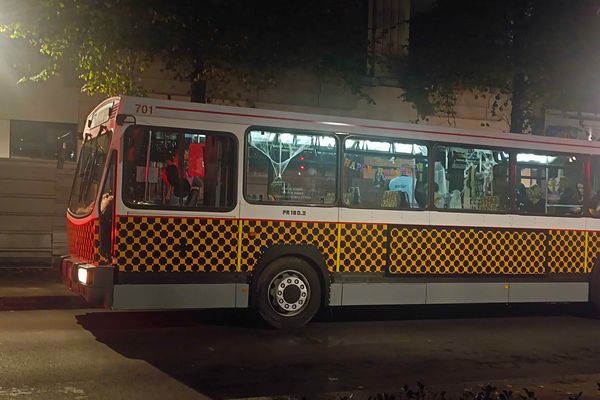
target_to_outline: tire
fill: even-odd
[[[268,264],[257,279],[254,292],[256,308],[263,319],[272,326],[279,329],[289,329],[302,327],[312,320],[319,309],[321,303],[322,289],[320,281],[316,271],[305,261],[296,257],[282,257]]]

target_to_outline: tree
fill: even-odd
[[[414,103],[420,115],[431,115],[435,112],[453,113],[457,93],[465,90],[493,98],[492,113],[505,112],[510,108],[510,127],[512,132],[522,132],[528,128],[538,132],[541,113],[545,107],[576,111],[600,111],[600,40],[600,27],[599,2],[595,0],[495,0],[491,1],[471,0],[438,0],[432,8],[411,18],[410,46],[408,57],[397,62],[397,72],[405,89],[404,99]]]
[[[222,0],[183,0],[170,2],[161,0],[18,0],[13,2],[5,1],[0,12],[0,31],[27,41],[42,53],[48,62],[37,73],[27,79],[44,80],[65,68],[73,67],[84,82],[83,90],[90,93],[119,94],[140,94],[144,92],[143,73],[152,63],[158,63],[178,80],[190,82],[192,101],[204,102],[207,98],[206,82],[213,82],[217,88],[230,88],[233,83],[242,89],[258,88],[273,84],[278,73],[290,67],[300,67],[339,79],[356,93],[360,93],[360,77],[364,74],[366,46],[366,2],[361,0],[309,0],[290,2],[276,0],[250,1]],[[223,89],[217,89],[217,95],[227,96]]]

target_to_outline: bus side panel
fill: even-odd
[[[337,261],[337,223],[286,221],[214,219],[197,218],[120,216],[117,225],[115,264],[119,272],[128,273],[147,272],[249,272],[253,270],[264,251],[276,244],[289,244],[294,245],[311,244],[316,246],[325,258],[327,270],[334,272]],[[353,248],[354,254],[349,251],[352,241],[345,241],[344,251],[347,250],[345,257],[355,257],[357,248]],[[353,228],[348,230],[347,234],[355,234]],[[238,229],[242,227],[241,236]],[[364,255],[372,255],[367,251]],[[380,270],[384,265],[380,262]]]
[[[479,275],[510,274],[545,274],[547,270],[547,249],[549,242],[549,236],[546,231],[534,230],[491,228],[415,226],[406,226],[396,225],[390,229],[390,260],[389,271],[393,274],[464,274]]]
[[[273,221],[269,220],[243,220],[241,251],[241,272],[248,272],[254,269],[263,253],[273,245],[314,245],[319,250],[326,260],[326,267],[329,272],[335,272],[337,260],[337,224],[330,222]]]
[[[115,285],[113,308],[127,310],[154,309],[184,309],[207,308],[246,308],[248,304],[248,285],[236,283],[212,284],[163,284],[129,285],[125,284]]]
[[[587,271],[585,272],[591,273],[597,261],[600,254],[600,231],[586,231],[587,237]]]
[[[426,274],[515,275],[571,274],[589,273],[597,256],[599,246],[598,233],[573,230],[553,230],[497,228],[401,226],[397,225],[390,229],[389,273],[396,275]]]
[[[238,221],[234,219],[202,218],[134,216],[118,216],[117,221],[117,230],[115,252],[115,265],[119,272],[133,273],[144,272],[236,272],[238,257]]]
[[[343,223],[340,228],[340,243],[339,266],[338,272],[375,273],[382,273],[386,271],[386,265],[388,257],[388,224],[352,223]]]

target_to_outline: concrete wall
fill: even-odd
[[[58,172],[55,162],[7,159],[0,159],[0,265],[14,264],[39,265],[51,265],[52,257],[66,253],[65,216],[69,190],[65,190],[65,182],[72,180],[75,165],[66,165],[64,170]]]
[[[0,36],[0,121],[0,265],[51,265],[53,258],[66,253],[66,208],[75,166],[67,162],[63,171],[57,171],[55,161],[10,158],[10,120],[17,120],[68,123],[77,124],[78,130],[82,130],[85,117],[105,96],[89,96],[81,92],[79,82],[71,82],[59,76],[44,82],[17,83],[24,73],[22,66],[32,64],[32,73],[39,64],[39,58],[21,43]]]

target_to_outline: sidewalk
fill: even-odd
[[[79,296],[71,293],[61,281],[59,270],[53,267],[14,267],[0,266],[0,311],[18,310],[85,308],[90,308]]]

